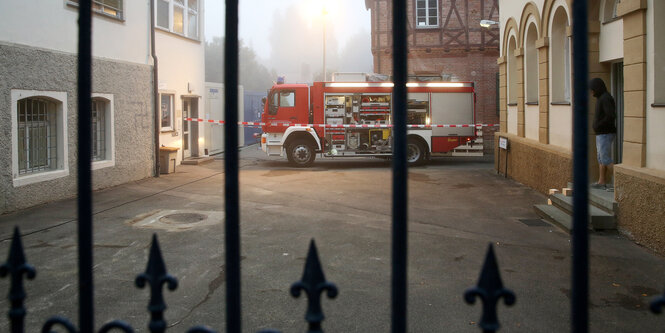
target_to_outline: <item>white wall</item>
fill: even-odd
[[[654,35],[655,23],[654,16],[658,16],[662,21],[661,13],[665,12],[665,4],[659,3],[659,13],[657,15],[654,7],[656,1],[660,2],[664,0],[649,0],[647,12],[647,94],[646,127],[647,141],[646,150],[646,167],[654,169],[665,170],[665,132],[662,127],[665,127],[665,108],[654,108],[650,106],[655,100],[655,76],[657,71],[655,67],[655,56],[664,57],[662,53],[656,54],[658,49],[663,50],[664,47],[657,47],[657,43],[661,46],[665,43],[665,31],[659,30],[658,36]],[[658,87],[658,89],[665,89],[665,87]]]
[[[571,106],[565,105],[551,105],[549,113],[549,144],[567,149],[572,149],[572,110]]]
[[[206,105],[205,116],[207,119],[220,120],[224,120],[225,115],[224,102],[224,85],[220,83],[206,82]],[[211,154],[220,153],[224,151],[224,125],[214,124],[206,124],[205,148],[209,150]],[[238,86],[238,121],[244,121],[244,87]],[[238,140],[239,146],[244,146],[244,127],[238,127]]]
[[[0,41],[60,51],[68,53],[77,53],[78,28],[77,24],[78,12],[78,7],[67,5],[67,0],[25,0],[15,1],[1,0],[0,5]],[[149,64],[150,59],[149,54],[150,21],[149,1],[124,0],[124,21],[108,18],[97,14],[93,15],[93,56],[98,57],[143,64]]]
[[[165,93],[174,94],[174,111],[173,115],[174,131],[170,132],[164,132],[160,134],[160,145],[180,148],[177,154],[177,164],[181,163],[183,155],[182,126],[183,97],[191,97],[198,96],[198,118],[204,118],[206,109],[205,102],[205,34],[203,30],[204,2],[199,1],[199,22],[200,40],[194,40],[159,29],[155,29],[156,52],[158,61],[159,91]],[[204,155],[205,137],[205,126],[199,126],[199,155]]]
[[[601,62],[617,60],[623,58],[623,22],[622,18],[608,23],[601,23],[600,37],[599,42],[599,57]]]
[[[526,138],[538,141],[539,139],[539,105],[525,105],[525,136]]]
[[[516,135],[518,134],[518,127],[517,106],[508,106],[507,109],[507,129],[508,133]]]

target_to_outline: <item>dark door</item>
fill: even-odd
[[[622,163],[624,128],[624,87],[623,62],[613,64],[612,69],[612,95],[615,99],[616,105],[617,129],[617,133],[614,148],[614,161],[616,165]]]

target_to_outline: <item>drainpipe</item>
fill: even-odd
[[[153,60],[153,88],[154,110],[154,134],[155,160],[154,177],[159,177],[160,173],[159,143],[160,129],[160,106],[158,86],[158,62],[155,45],[155,0],[150,0],[150,21],[151,27],[150,31],[151,39],[151,56]]]

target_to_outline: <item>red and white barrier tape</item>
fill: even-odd
[[[308,127],[331,128],[392,128],[393,124],[372,124],[374,125],[366,124],[308,124],[286,123],[281,123],[275,122],[270,124],[262,122],[238,122],[238,126],[263,126],[267,125],[288,127],[293,126]],[[407,128],[466,128],[473,127],[477,128],[486,127],[496,127],[500,124],[443,124],[421,125],[416,125],[412,124],[407,126]],[[184,120],[192,122],[199,122],[217,124],[223,124],[226,122],[222,120],[216,120],[197,118],[185,118]]]

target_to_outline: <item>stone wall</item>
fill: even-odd
[[[615,198],[618,203],[617,217],[619,230],[626,234],[635,241],[661,254],[665,254],[665,172],[618,164],[615,168]]]
[[[495,169],[505,175],[507,165],[507,173],[508,177],[535,189],[541,193],[546,194],[550,188],[561,188],[566,187],[568,182],[572,181],[572,156],[569,151],[510,134],[499,132],[495,134]],[[498,149],[499,137],[504,137],[508,138],[509,144],[509,150]]]
[[[77,60],[76,55],[10,44],[0,44],[0,127],[0,175],[0,214],[5,213],[56,200],[76,196],[77,102],[76,86]],[[93,170],[93,185],[95,190],[149,177],[153,174],[154,161],[152,88],[152,66],[100,59],[94,59],[93,64],[93,93],[112,94],[114,99],[115,147],[115,166]],[[68,131],[67,135],[69,156],[66,162],[70,170],[68,176],[18,187],[14,187],[12,171],[12,150],[16,149],[11,143],[12,116],[11,89],[67,92],[67,115]]]

